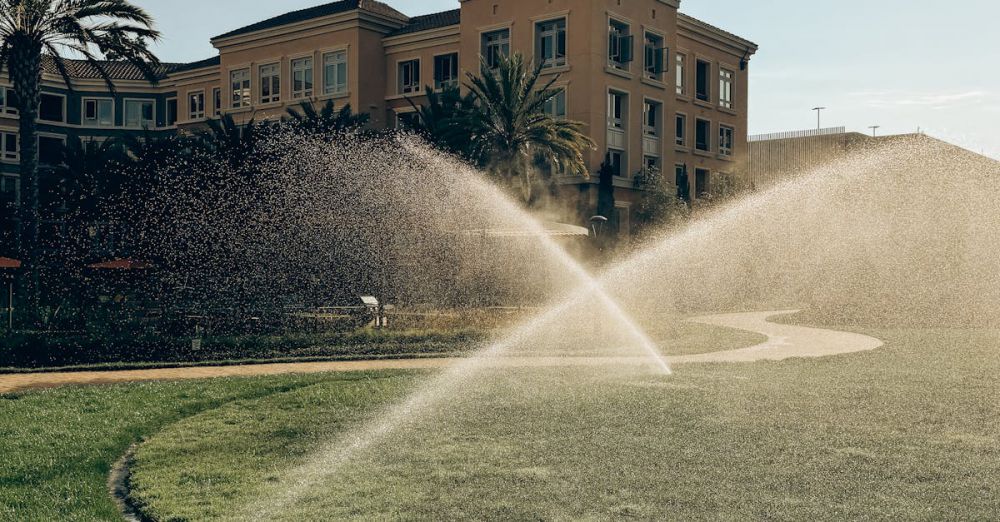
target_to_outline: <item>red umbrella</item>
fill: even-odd
[[[146,270],[152,268],[151,264],[146,262],[129,259],[120,259],[88,265],[87,268],[98,270]]]
[[[21,261],[14,259],[4,257],[0,257],[0,269],[19,269],[22,265]]]

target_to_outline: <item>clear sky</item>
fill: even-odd
[[[758,43],[761,49],[751,62],[750,127],[753,133],[815,128],[814,106],[826,106],[822,124],[868,132],[867,127],[880,124],[879,133],[913,132],[918,129],[1000,159],[1000,132],[996,129],[1000,114],[1000,68],[997,61],[1000,44],[1000,0],[837,0],[682,0],[682,11]],[[134,0],[154,15],[165,37],[156,50],[163,61],[193,61],[214,55],[210,37],[288,11],[321,4],[325,0]],[[385,0],[409,16],[457,8],[458,0]]]

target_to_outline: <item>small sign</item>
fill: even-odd
[[[198,338],[192,340],[191,347],[194,351],[201,350],[202,344],[202,339]]]

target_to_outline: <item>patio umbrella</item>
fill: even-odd
[[[12,330],[13,328],[13,312],[14,308],[13,303],[13,293],[14,281],[12,273],[8,282],[8,305],[7,309],[8,321],[8,328]],[[21,261],[14,259],[4,257],[0,257],[0,270],[7,271],[11,271],[19,269],[22,265]]]

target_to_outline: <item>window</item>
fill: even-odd
[[[655,156],[647,155],[643,159],[644,165],[644,169],[648,172],[659,172],[659,158]]]
[[[720,69],[720,78],[719,101],[720,106],[724,108],[731,109],[733,108],[733,96],[734,74],[732,71],[725,69]]]
[[[734,147],[734,128],[720,125],[719,146],[719,154],[725,156],[732,156]]]
[[[232,108],[250,107],[251,103],[251,81],[249,68],[235,71],[231,71],[231,90],[232,96],[231,100]]]
[[[398,92],[401,94],[414,93],[420,91],[420,63],[419,59],[403,61],[399,63],[398,70]]]
[[[129,128],[151,128],[155,126],[154,118],[155,110],[155,102],[151,100],[125,100],[124,104],[125,110],[125,126]]]
[[[481,55],[488,67],[493,68],[498,67],[501,57],[505,57],[509,56],[510,50],[510,29],[502,29],[500,30],[483,33],[481,43]]]
[[[434,72],[435,88],[440,89],[457,86],[459,73],[458,56],[457,52],[450,54],[442,55],[434,57]]]
[[[625,169],[625,152],[617,149],[609,149],[608,154],[608,165],[611,169],[613,175],[620,177],[624,175]]]
[[[627,108],[626,95],[611,91],[613,92],[609,92],[608,113],[608,124],[609,128],[618,129],[625,129],[625,121],[627,114]]]
[[[222,105],[221,88],[213,88],[213,114],[217,117],[221,115],[222,109]]]
[[[652,137],[659,137],[661,104],[647,100],[644,104],[643,131],[644,135]]]
[[[685,147],[687,142],[686,137],[686,116],[682,114],[676,114],[675,133],[675,142],[677,146]]]
[[[11,89],[12,88],[0,86],[0,114],[18,115],[18,112],[16,108],[15,92]]]
[[[261,65],[259,71],[261,88],[260,95],[260,104],[267,104],[280,102],[280,64]]]
[[[544,67],[554,67],[566,65],[566,18],[561,19],[548,21],[536,24],[536,61]]]
[[[675,63],[676,91],[678,95],[687,95],[686,61],[686,55],[678,53],[676,56]]]
[[[662,81],[667,68],[667,59],[668,53],[664,46],[664,41],[663,37],[650,33],[646,33],[645,43],[644,64],[644,72],[647,78],[658,81]]]
[[[87,126],[102,127],[114,127],[114,100],[110,99],[101,99],[91,98],[83,100],[84,111],[83,118],[83,125]]]
[[[38,157],[40,166],[54,167],[63,163],[65,146],[65,139],[60,137],[46,136],[38,136]]]
[[[42,93],[40,96],[40,102],[38,119],[43,121],[58,122],[65,122],[65,106],[64,108],[65,97],[56,95]]]
[[[348,68],[346,51],[338,51],[324,54],[323,58],[324,62],[324,95],[338,95],[347,93]]]
[[[12,206],[18,206],[20,199],[20,178],[13,175],[0,175],[0,204],[6,204]],[[3,146],[3,137],[0,133],[0,146]]]
[[[419,122],[419,114],[415,111],[411,111],[407,112],[400,112],[396,113],[396,129],[403,129],[414,128]]]
[[[628,24],[614,20],[611,20],[609,24],[609,65],[614,68],[627,71],[633,59],[632,52],[634,37],[630,35],[630,28]]]
[[[559,89],[557,93],[553,97],[546,101],[543,109],[546,114],[554,118],[565,118],[567,114],[566,105],[567,96],[565,89]]]
[[[291,61],[292,85],[292,99],[312,98],[313,94],[314,75],[313,68],[313,57],[296,59]]]
[[[20,158],[20,150],[18,134],[15,132],[1,132],[0,137],[0,159],[11,161],[18,161]]]
[[[705,101],[710,101],[710,86],[711,64],[705,61],[697,60],[696,63],[696,96],[698,100]]]
[[[689,184],[686,164],[675,164],[675,185],[677,188],[677,197],[682,200],[686,201],[690,199],[690,188]]]
[[[206,113],[205,110],[205,95],[204,91],[198,91],[200,92],[189,93],[189,111],[188,115],[190,120],[196,120],[205,118]]]
[[[171,98],[166,100],[166,126],[174,126],[177,122],[179,110],[178,109],[178,102],[177,98]]]
[[[696,149],[702,151],[710,151],[711,146],[710,139],[710,134],[711,124],[708,120],[696,119]]]
[[[695,169],[696,177],[696,189],[699,196],[710,195],[710,171],[706,169]]]

